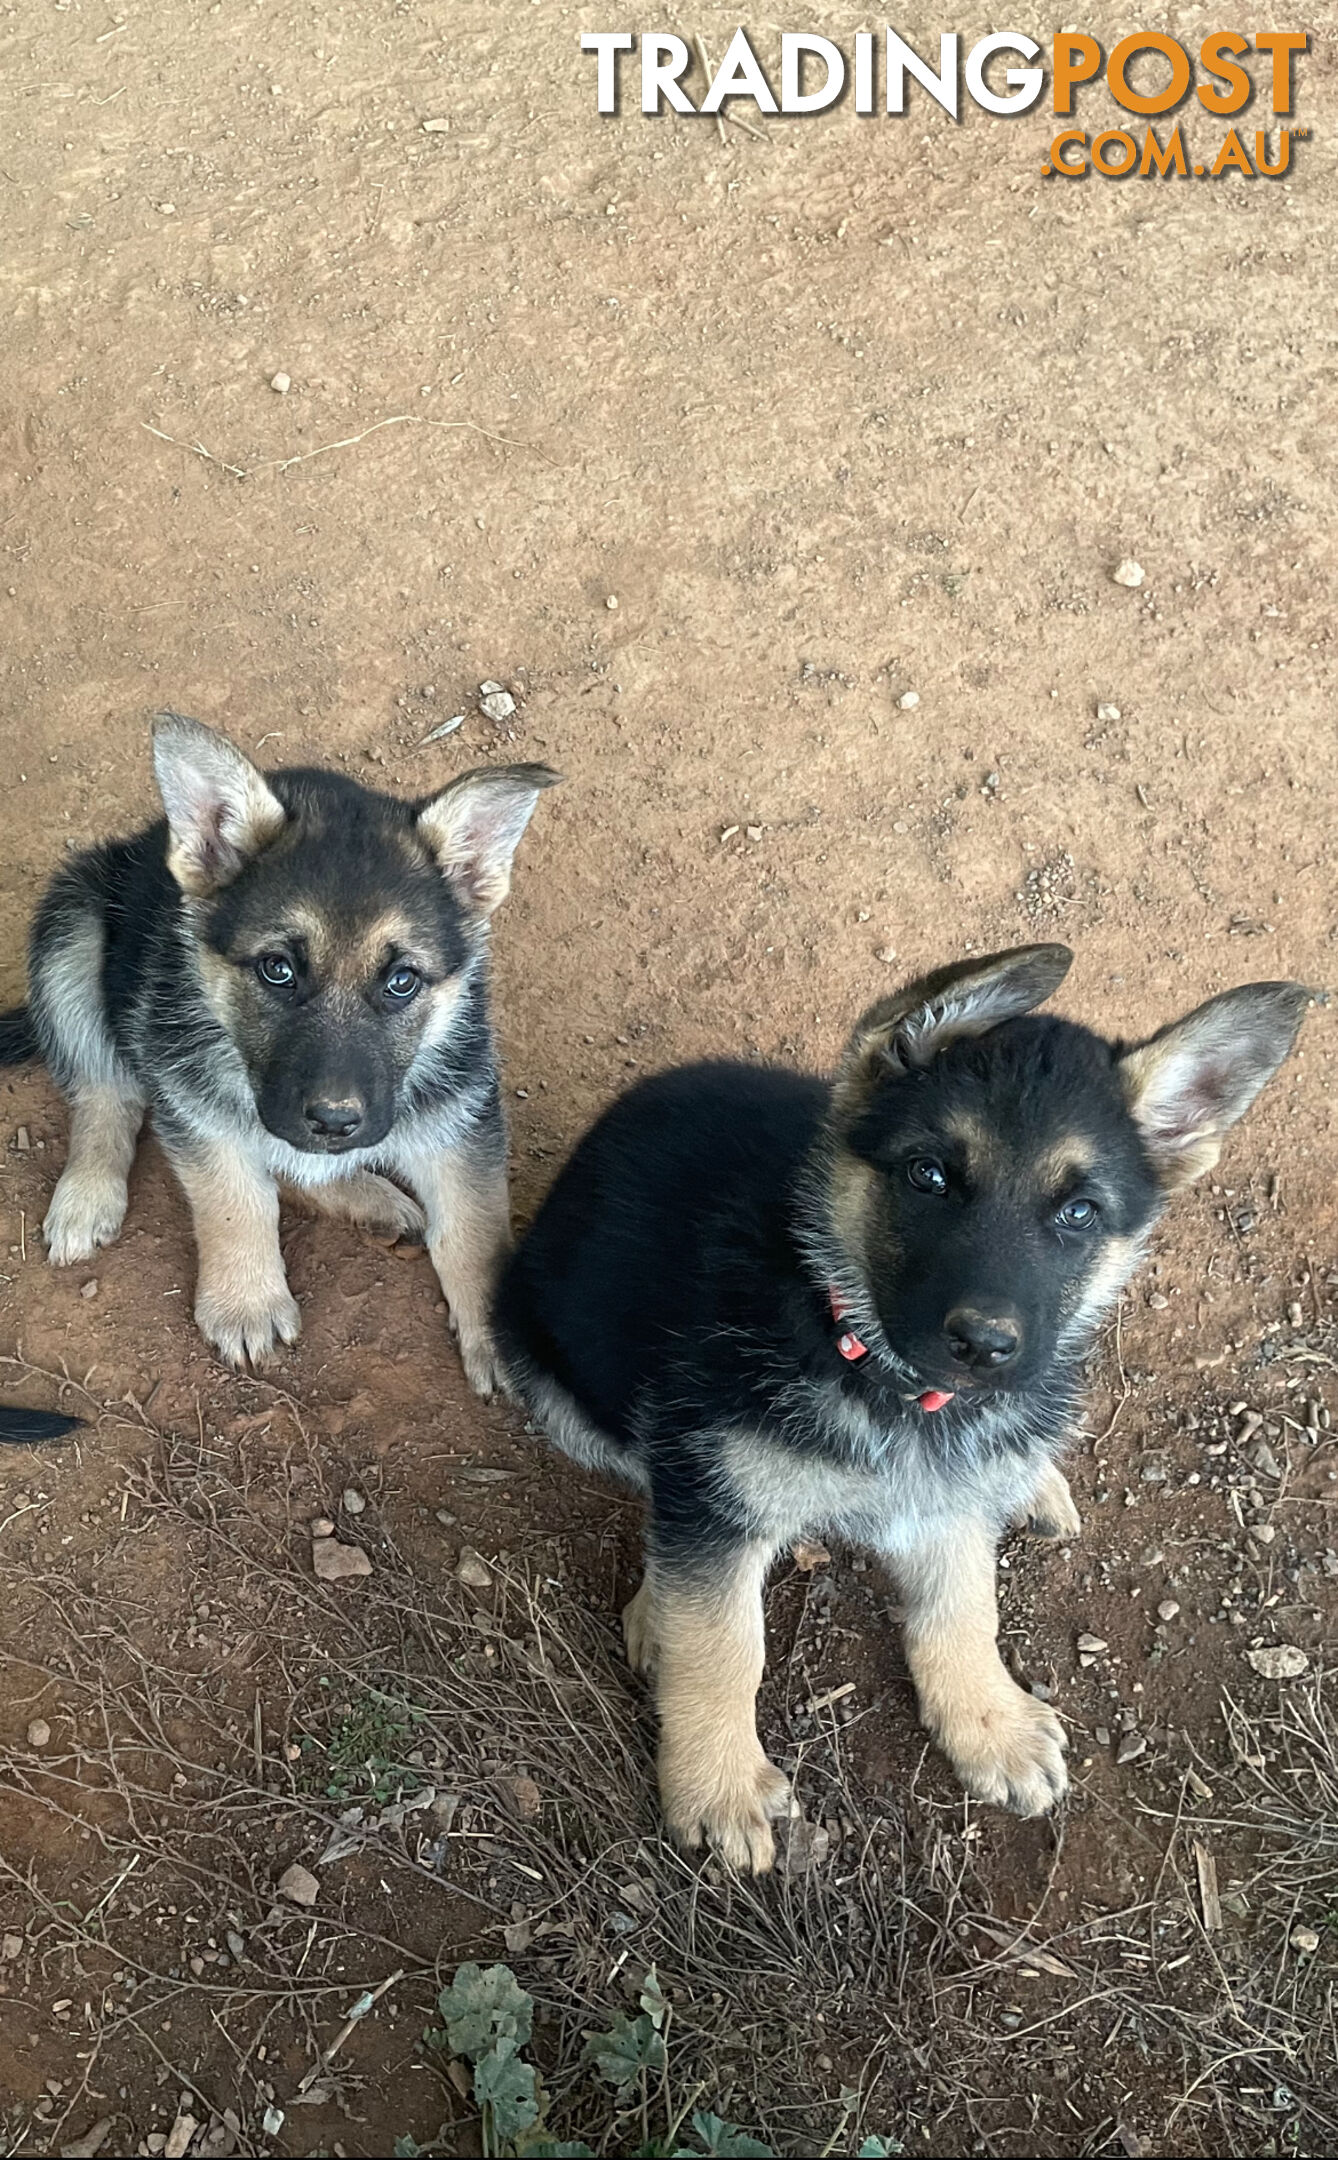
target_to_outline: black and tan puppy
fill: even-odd
[[[81,854],[56,875],[36,915],[29,948],[29,1005],[0,1017],[0,1063],[41,1056],[72,1105],[71,1149],[43,1227],[52,1264],[80,1263],[118,1234],[126,1211],[128,1174],[146,1109],[191,1206],[199,1254],[195,1316],[205,1337],[229,1362],[261,1361],[300,1330],[279,1247],[279,1184],[297,1187],[318,1208],[386,1235],[424,1236],[448,1301],[468,1378],[484,1394],[494,1385],[487,1306],[509,1238],[504,1127],[488,1005],[488,920],[509,889],[511,859],[541,791],[558,777],[541,764],[468,771],[428,798],[401,802],[324,769],[261,772],[220,734],[182,716],[162,715],[154,732],[154,765],[166,817],[136,835]]]
[[[493,1323],[504,1378],[565,1451],[642,1486],[649,1509],[646,1578],[623,1616],[632,1663],[657,1669],[661,1793],[670,1828],[691,1846],[707,1837],[732,1864],[766,1869],[788,1788],[757,1739],[754,1702],[764,1663],[762,1589],[773,1555],[800,1535],[831,1531],[877,1550],[900,1585],[907,1656],[924,1720],[972,1794],[1031,1815],[1065,1791],[1064,1734],[1055,1712],[1008,1677],[996,1649],[995,1548],[1005,1526],[1028,1518],[1048,1535],[1073,1534],[1079,1522],[1055,1458],[1078,1405],[1082,1359],[1170,1192],[1212,1166],[1224,1136],[1290,1051],[1307,996],[1296,984],[1252,984],[1216,998],[1136,1048],[1109,1043],[1080,1025],[1031,1013],[1064,979],[1071,953],[1046,944],[946,968],[874,1006],[858,1023],[835,1082],[726,1062],[666,1072],[631,1090],[581,1142],[502,1277]]]

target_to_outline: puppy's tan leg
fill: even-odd
[[[512,1243],[505,1163],[501,1153],[477,1145],[459,1148],[413,1164],[409,1175],[426,1211],[428,1249],[447,1301],[466,1375],[474,1389],[485,1398],[492,1395],[500,1379],[491,1337],[490,1306],[498,1274]]]
[[[369,1171],[359,1171],[336,1181],[292,1188],[299,1201],[332,1218],[347,1221],[377,1237],[403,1240],[420,1244],[426,1241],[426,1216],[418,1203],[390,1180]]]
[[[188,1147],[172,1141],[165,1150],[191,1206],[198,1252],[195,1317],[203,1335],[226,1361],[236,1366],[263,1363],[275,1350],[276,1342],[292,1343],[300,1331],[300,1313],[287,1285],[279,1243],[279,1197],[274,1180],[245,1154],[223,1142],[191,1143]]]
[[[1067,1784],[1063,1755],[1067,1740],[1054,1711],[1014,1683],[998,1656],[994,1538],[983,1521],[968,1519],[892,1563],[906,1608],[905,1647],[923,1722],[949,1757],[965,1787],[976,1797],[1030,1816],[1046,1811],[1062,1796]]]
[[[684,1575],[653,1568],[636,1604],[638,1647],[653,1646],[657,1664],[657,1704],[660,1721],[659,1780],[663,1809],[670,1830],[685,1846],[698,1847],[705,1838],[732,1867],[761,1873],[771,1867],[775,1855],[771,1821],[788,1810],[789,1788],[785,1777],[766,1757],[757,1735],[755,1703],[764,1663],[762,1588],[772,1548],[748,1545],[727,1555],[713,1572]]]
[[[110,1086],[87,1084],[73,1096],[70,1143],[66,1166],[56,1187],[42,1228],[52,1266],[66,1266],[82,1262],[116,1237],[124,1219],[128,1199],[127,1182],[144,1113],[142,1100]]]
[[[1038,1538],[1054,1541],[1076,1538],[1081,1532],[1081,1520],[1066,1478],[1055,1464],[1047,1464],[1019,1520],[1019,1527],[1025,1528]]]

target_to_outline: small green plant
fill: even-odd
[[[321,1789],[325,1797],[341,1807],[364,1797],[379,1806],[414,1795],[426,1783],[422,1771],[405,1760],[414,1746],[414,1730],[422,1714],[392,1695],[370,1690],[356,1702],[340,1707],[329,1739],[323,1744],[308,1734],[301,1743],[303,1767],[310,1784]]]
[[[437,1998],[440,2023],[425,2033],[425,2046],[438,2055],[471,2063],[485,2160],[595,2160],[590,2145],[555,2140],[548,2123],[549,2098],[536,2067],[522,2058],[533,2029],[533,2001],[507,1966],[460,1965],[450,1986]],[[641,2141],[629,2151],[635,2160],[776,2160],[771,2147],[713,2113],[693,2107],[696,2093],[675,2110],[670,2093],[668,2034],[673,2014],[652,1966],[640,1991],[638,2016],[616,2015],[607,2029],[588,2035],[581,2060],[611,2093],[617,2116],[639,2118]],[[870,2136],[860,2148],[859,2160],[882,2160],[903,2150],[898,2144]],[[421,2160],[422,2149],[405,2137],[394,2148],[398,2160]],[[827,2151],[833,2152],[857,2096],[843,2093],[842,2121]]]

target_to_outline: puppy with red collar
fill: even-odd
[[[764,1664],[762,1589],[773,1555],[799,1537],[832,1532],[877,1551],[897,1581],[905,1611],[905,1648],[923,1719],[973,1796],[1033,1815],[1063,1794],[1065,1734],[1055,1712],[1008,1677],[996,1648],[995,1552],[1003,1530],[1024,1519],[1049,1536],[1073,1535],[1079,1522],[1056,1458],[1079,1405],[1083,1358],[1171,1192],[1212,1167],[1225,1134],[1289,1054],[1308,995],[1295,983],[1252,984],[1223,994],[1137,1046],[1111,1043],[1079,1024],[1033,1012],[1062,982],[1073,956],[1061,945],[1036,945],[942,969],[876,1004],[858,1022],[834,1082],[752,1065],[717,1063],[669,1071],[642,1083],[613,1106],[579,1145],[502,1277],[492,1322],[504,1379],[564,1451],[637,1484],[648,1500],[646,1578],[623,1618],[632,1663],[656,1673],[662,1802],[670,1828],[690,1847],[707,1839],[729,1863],[762,1871],[773,1861],[772,1821],[789,1807],[788,1785],[758,1741],[754,1703]]]

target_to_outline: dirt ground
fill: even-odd
[[[792,121],[597,119],[586,7],[289,0],[29,0],[0,14],[0,664],[5,674],[0,1003],[17,998],[33,897],[64,852],[149,814],[147,716],[167,704],[222,726],[264,762],[335,761],[374,785],[417,792],[491,757],[544,757],[566,775],[537,813],[495,941],[519,1220],[587,1120],[636,1073],[713,1050],[829,1065],[856,1011],[897,977],[970,950],[1062,935],[1078,954],[1062,1010],[1132,1036],[1242,979],[1296,975],[1319,991],[1298,1053],[1230,1146],[1217,1181],[1180,1201],[1102,1351],[1071,1470],[1083,1540],[1005,1556],[1007,1652],[1068,1718],[1076,1778],[1062,1821],[1022,1825],[965,1805],[916,1728],[885,1586],[855,1553],[774,1586],[764,1729],[825,1841],[757,1890],[689,1870],[657,1843],[645,1705],[619,1664],[612,1616],[636,1579],[637,1515],[465,1391],[428,1264],[294,1214],[284,1244],[306,1331],[267,1380],[230,1377],[193,1332],[187,1216],[151,1141],[141,1152],[124,1236],[90,1268],[52,1274],[37,1233],[67,1137],[61,1102],[36,1070],[0,1080],[0,1375],[15,1401],[71,1404],[95,1421],[75,1448],[0,1463],[0,2134],[6,2152],[163,2151],[206,2153],[387,2154],[396,2136],[477,2151],[476,2110],[419,2045],[436,1990],[462,1957],[506,1958],[540,2003],[536,2050],[594,2142],[575,2054],[653,1960],[676,2007],[676,2076],[779,2150],[956,2153],[1323,2152],[1337,2135],[1338,1864],[1320,1815],[1338,1570],[1335,1062],[1334,402],[1332,145],[1301,144],[1288,182],[1063,184],[1040,176],[1049,116]],[[373,1557],[369,1582],[317,1586],[306,1525],[326,1512]],[[1332,32],[1296,71],[1303,124],[1335,86]],[[316,1866],[347,1808],[393,1811],[352,1854]],[[1246,1653],[1284,1643],[1308,1654],[1301,1681],[1260,1678]],[[310,1912],[275,1897],[291,1861],[319,1874]],[[718,55],[738,19],[704,4],[693,23]],[[817,6],[792,25],[846,35],[858,18]],[[482,1593],[454,1576],[465,1545],[495,1573]],[[481,714],[484,681],[515,696],[509,726]],[[399,1976],[329,2057],[354,2000]],[[1107,41],[1132,25],[1098,4],[1083,25]]]

